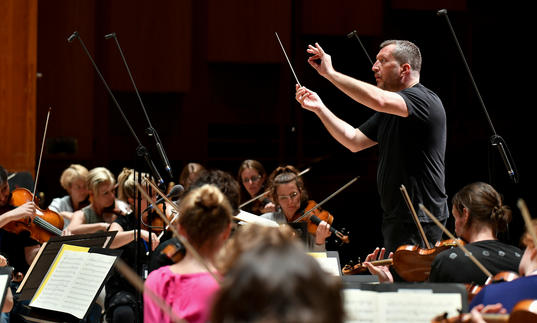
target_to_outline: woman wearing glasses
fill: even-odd
[[[298,171],[295,167],[289,165],[279,167],[271,174],[270,179],[271,187],[268,191],[276,206],[276,211],[260,215],[263,217],[277,222],[281,224],[292,224],[304,213],[308,205],[314,205],[315,203],[308,200],[308,195]],[[330,225],[325,221],[321,221],[314,232],[295,226],[299,234],[304,230],[305,241],[308,248],[313,251],[325,251],[325,246],[326,238],[330,236]],[[305,222],[298,222],[299,224]]]
[[[266,187],[267,174],[262,164],[258,161],[249,159],[250,160],[244,160],[241,165],[238,172],[238,180],[241,184],[241,203],[242,204],[258,196],[266,191]],[[240,208],[244,211],[259,215],[265,213],[274,211],[276,209],[270,198],[267,193],[266,195]]]

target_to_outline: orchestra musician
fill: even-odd
[[[206,168],[202,165],[194,162],[191,162],[186,165],[183,168],[180,174],[179,179],[179,184],[180,184],[184,187],[185,191],[183,192],[186,192],[190,186],[192,182],[196,180],[198,173]]]
[[[232,243],[233,246],[243,246],[232,264],[225,276],[220,290],[216,295],[210,322],[216,323],[229,322],[267,322],[298,323],[321,322],[344,322],[343,301],[341,291],[341,281],[327,274],[319,265],[314,258],[307,254],[303,244],[292,238],[287,231],[277,227],[264,227],[254,224],[246,224],[240,228],[231,240],[238,239],[239,243]]]
[[[363,124],[357,128],[337,117],[322,101],[316,93],[297,84],[296,89],[296,98],[303,108],[313,111],[336,140],[353,152],[357,152],[379,144],[379,166],[377,170],[377,181],[383,215],[382,232],[385,247],[388,252],[395,251],[399,246],[407,244],[420,245],[422,241],[404,202],[400,195],[399,188],[401,184],[406,185],[414,205],[422,204],[435,215],[444,225],[449,215],[445,185],[445,173],[446,121],[445,110],[439,97],[420,83],[420,73],[422,60],[419,48],[411,42],[402,40],[389,40],[382,43],[376,61],[372,67],[376,80],[377,86],[352,78],[337,71],[333,68],[330,55],[326,54],[319,44],[309,45],[307,52],[311,55],[307,61],[321,75],[354,100],[375,111],[374,115]],[[420,209],[418,216],[428,240],[433,241],[441,240],[442,232]]]
[[[276,205],[276,211],[262,214],[261,217],[271,220],[281,224],[286,224],[291,223],[299,217],[304,214],[306,207],[310,201],[308,201],[308,194],[304,186],[302,178],[298,176],[299,172],[295,167],[290,165],[286,166],[281,166],[274,170],[270,177],[271,188],[269,188],[271,197]],[[325,247],[326,239],[331,235],[330,226],[326,221],[321,221],[317,227],[316,232],[308,232],[306,235],[306,244],[308,248],[313,251],[326,251]]]
[[[13,295],[19,285],[40,248],[40,244],[36,241],[31,239],[28,231],[23,231],[16,233],[7,231],[3,228],[8,222],[29,219],[35,218],[36,205],[33,201],[27,202],[22,205],[15,208],[10,205],[11,193],[8,181],[6,169],[0,165],[0,252],[7,260],[10,266],[14,267],[14,278],[10,284],[10,289]],[[24,309],[21,303],[15,298],[11,311],[8,313],[2,313],[2,318],[8,319],[12,322],[17,322],[23,320],[20,314],[24,314]]]
[[[521,240],[521,244],[526,246],[519,265],[518,271],[521,277],[511,281],[505,282],[500,282],[484,286],[480,292],[473,298],[469,308],[471,309],[480,304],[485,306],[500,303],[506,312],[510,313],[515,305],[520,301],[527,299],[537,299],[537,248],[527,229]],[[533,219],[530,224],[537,230],[537,220]]]
[[[261,163],[257,160],[247,159],[242,162],[238,171],[238,179],[241,184],[241,204],[265,192],[267,188],[267,175],[265,169]],[[268,195],[266,195],[241,208],[244,211],[259,215],[263,213],[273,212],[275,209],[275,205],[270,199]]]
[[[144,301],[144,322],[171,322],[171,318],[166,315],[147,293],[150,290],[164,300],[178,316],[189,322],[207,322],[210,314],[212,297],[219,287],[218,276],[215,267],[215,259],[218,252],[230,234],[231,226],[232,209],[225,195],[215,185],[207,184],[188,192],[180,202],[180,214],[178,226],[179,233],[185,237],[203,260],[203,265],[190,250],[182,260],[175,264],[162,267],[151,272],[145,282]]]
[[[491,185],[481,182],[477,182],[467,185],[457,192],[452,199],[452,212],[455,219],[455,234],[465,242],[465,248],[493,275],[506,271],[516,272],[521,260],[522,252],[519,248],[502,242],[498,240],[497,234],[506,230],[511,218],[511,209],[503,203],[501,196]],[[435,282],[477,284],[482,285],[489,278],[465,254],[461,248],[456,247],[440,252],[432,262],[429,282]],[[364,264],[372,274],[376,274],[381,282],[394,281],[389,268],[384,266],[375,267],[369,262],[378,258],[383,258],[385,251],[377,248],[373,253],[368,255]]]
[[[62,172],[60,179],[60,183],[63,189],[67,191],[68,195],[60,198],[54,198],[48,207],[50,209],[60,214],[64,220],[64,228],[66,228],[71,220],[74,212],[89,204],[88,199],[89,191],[88,193],[86,178],[88,174],[87,168],[79,164],[72,164]]]
[[[89,171],[87,178],[87,185],[89,190],[90,200],[90,204],[82,209],[75,212],[67,229],[73,234],[92,233],[99,231],[106,231],[111,223],[114,222],[116,215],[108,210],[113,210],[116,203],[115,188],[115,177],[109,170],[103,167],[96,167]],[[116,205],[121,206],[120,210],[124,213],[128,213],[127,204],[119,200]]]
[[[236,215],[240,212],[239,208],[240,190],[239,184],[232,175],[227,172],[218,169],[208,170],[204,169],[197,174],[196,179],[191,184],[188,189],[184,194],[186,195],[189,191],[207,184],[211,184],[217,187],[224,195],[227,199],[232,209],[232,215]],[[171,265],[176,262],[172,259],[174,258],[163,252],[168,246],[168,249],[180,253],[186,253],[181,243],[177,238],[173,237],[162,242],[151,256],[149,267],[150,272],[165,265]]]

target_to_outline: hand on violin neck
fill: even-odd
[[[331,234],[330,229],[330,225],[326,222],[325,221],[321,221],[318,226],[316,232],[315,238],[315,242],[317,245],[321,245],[325,243],[327,237],[328,238]]]
[[[385,252],[385,248],[380,249],[378,246],[374,251],[367,256],[363,264],[365,266],[366,266],[371,274],[376,276],[379,278],[379,282],[383,283],[388,282],[393,283],[394,279],[392,274],[389,269],[389,266],[375,266],[370,262],[380,260],[386,259],[384,258]],[[393,258],[393,252],[390,252],[388,258]]]

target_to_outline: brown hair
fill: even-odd
[[[298,239],[295,232],[289,225],[281,225],[277,227],[269,227],[253,223],[249,223],[244,225],[240,225],[236,230],[232,237],[228,241],[220,254],[217,262],[218,262],[219,273],[227,273],[240,256],[241,254],[259,244],[270,245],[277,245],[289,240]]]
[[[464,187],[456,193],[452,199],[453,206],[462,214],[465,207],[469,212],[469,218],[466,225],[469,226],[475,222],[491,226],[493,230],[494,235],[507,230],[508,224],[511,220],[512,214],[510,208],[502,203],[502,198],[498,192],[489,184],[481,182],[475,182]]]
[[[279,205],[277,190],[278,186],[282,184],[286,184],[294,181],[297,187],[301,194],[301,203],[308,200],[308,195],[305,189],[304,184],[302,179],[299,175],[298,176],[299,172],[294,166],[289,165],[285,166],[281,166],[275,169],[271,174],[269,178],[270,186],[270,195],[275,204]]]
[[[242,254],[223,280],[221,287],[215,298],[211,319],[213,323],[229,322],[322,323],[343,322],[344,317],[343,302],[341,291],[341,281],[337,278],[326,273],[320,266],[314,258],[307,254],[303,246],[298,241],[284,240],[276,244],[260,243]]]
[[[188,188],[195,179],[190,178],[192,177],[190,176],[195,177],[200,171],[206,169],[201,164],[197,163],[187,163],[189,164],[185,165],[180,174],[179,179],[179,184],[183,185],[184,189],[187,190]]]
[[[231,207],[227,199],[217,187],[211,184],[206,184],[189,192],[181,202],[180,207],[181,214],[178,223],[187,233],[189,242],[198,250],[206,248],[212,249],[216,240],[215,238],[228,227],[231,221],[232,211]]]
[[[394,43],[395,47],[393,51],[392,50],[392,55],[398,63],[403,64],[407,63],[411,66],[411,70],[415,71],[419,73],[421,69],[422,62],[422,58],[421,53],[418,47],[413,43],[409,41],[405,40],[387,40],[381,43],[380,48],[383,48]]]

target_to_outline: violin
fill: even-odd
[[[318,227],[321,221],[324,221],[330,224],[330,231],[336,235],[341,241],[345,243],[349,243],[348,235],[346,235],[339,231],[335,229],[332,225],[334,218],[329,212],[320,208],[318,203],[312,200],[309,200],[303,212],[299,213],[291,222],[295,223],[300,222],[307,222],[307,229],[310,234],[315,235]]]
[[[389,265],[393,266],[398,275],[406,281],[411,282],[422,282],[427,280],[429,276],[433,260],[439,253],[447,249],[457,246],[457,243],[452,239],[447,239],[449,240],[440,241],[436,243],[434,248],[429,249],[423,248],[413,245],[405,245],[398,247],[394,253],[393,258],[374,261],[370,262],[375,266],[384,266]],[[346,275],[353,275],[367,270],[367,267],[362,264],[364,263],[359,263],[353,266],[348,264],[343,267],[342,273]]]
[[[537,322],[537,300],[531,299],[527,299],[519,302],[514,306],[510,314],[491,314],[487,313],[481,314],[484,321],[488,323],[520,323]],[[468,323],[473,321],[470,313],[462,313],[459,315],[454,317],[448,318],[446,314],[440,315],[432,319],[430,323]]]
[[[20,206],[28,202],[33,202],[36,206],[36,210],[34,219],[23,219],[10,222],[3,227],[4,230],[17,234],[23,231],[31,232],[29,237],[41,243],[48,241],[53,236],[61,236],[64,223],[63,217],[56,212],[49,209],[44,210],[39,207],[39,199],[33,195],[30,191],[25,188],[17,188],[11,193],[10,205],[15,208]]]

